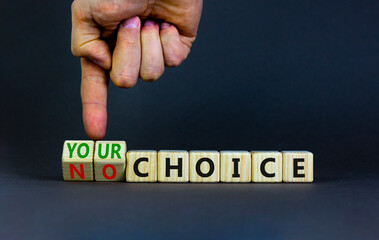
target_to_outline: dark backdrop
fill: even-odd
[[[206,236],[210,238],[246,237],[256,233],[263,238],[303,238],[303,234],[312,232],[316,237],[354,237],[353,233],[364,232],[369,237],[378,236],[374,226],[378,224],[378,187],[377,174],[378,168],[379,76],[379,1],[251,1],[205,0],[198,38],[187,61],[177,69],[167,69],[163,77],[154,83],[140,82],[130,90],[119,89],[111,84],[109,91],[107,140],[127,140],[128,149],[297,150],[309,150],[315,154],[315,183],[310,185],[215,185],[115,184],[95,183],[73,184],[61,182],[61,156],[64,139],[87,139],[82,123],[80,95],[80,61],[72,56],[70,50],[70,36],[71,26],[70,1],[0,1],[1,56],[0,109],[0,182],[1,202],[0,233],[10,239],[10,232],[22,226],[26,230],[17,234],[39,238],[57,232],[64,234],[75,233],[79,238],[109,236],[116,237],[129,231],[134,236],[179,238],[181,233],[191,233],[195,237]],[[95,220],[101,218],[90,204],[87,209],[83,202],[93,203],[94,198],[98,201],[94,207],[107,206],[106,211],[114,209],[98,199],[108,199],[118,213],[130,214],[132,224],[98,229],[97,225],[107,223]],[[273,218],[265,219],[263,227],[257,227],[265,212],[265,200],[270,197],[278,199],[271,204],[285,204],[289,207],[306,206],[293,221],[306,222],[303,233],[296,230],[296,225],[281,225],[284,219],[291,216],[291,210],[269,211]],[[161,215],[179,212],[186,219],[178,224],[185,224],[187,228],[168,231],[171,223],[178,221],[174,216],[165,220]],[[94,235],[81,232],[78,227],[87,217],[92,219]],[[81,208],[89,212],[80,216],[65,229],[69,216]],[[352,219],[364,217],[367,221],[362,228],[344,228],[354,223]],[[316,205],[304,205],[295,196],[308,196],[307,201],[317,201]],[[331,219],[335,226],[318,225],[324,219]],[[143,220],[142,215],[158,221],[158,226]],[[261,210],[252,208],[249,204],[258,202]],[[239,207],[232,208],[235,198],[239,198]],[[227,220],[211,221],[221,216]],[[149,231],[143,230],[142,226],[151,226]],[[52,218],[61,218],[58,222],[51,222]],[[199,221],[209,227],[199,227]],[[109,229],[116,235],[106,235]],[[142,208],[143,198],[148,207]],[[185,212],[177,210],[190,206]],[[117,209],[117,204],[123,205],[122,210]],[[41,228],[46,223],[50,230]],[[351,211],[352,216],[341,213]],[[17,216],[25,219],[20,222]],[[345,203],[343,199],[354,202]]]

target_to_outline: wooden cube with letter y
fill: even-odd
[[[125,180],[126,153],[127,147],[125,141],[97,141],[96,144],[94,158],[95,180],[98,181],[121,181]]]
[[[63,177],[65,181],[93,181],[93,159],[94,141],[86,141],[70,140],[66,140],[64,144],[62,156],[62,167]]]
[[[283,182],[313,182],[313,154],[308,151],[282,151],[283,165]]]

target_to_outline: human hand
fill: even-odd
[[[88,136],[95,140],[101,139],[105,136],[107,120],[107,92],[109,75],[115,85],[122,88],[129,88],[135,85],[139,77],[145,81],[154,81],[160,77],[164,70],[164,66],[173,67],[180,65],[183,60],[185,60],[196,37],[202,6],[202,0],[75,0],[72,5],[72,51],[74,55],[81,58],[82,75],[81,92],[83,111],[83,122]]]

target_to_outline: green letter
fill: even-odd
[[[72,158],[73,157],[73,153],[75,148],[77,144],[78,143],[74,143],[74,144],[71,148],[71,144],[69,143],[67,143],[68,148],[69,152],[69,158]]]
[[[112,144],[112,152],[111,156],[112,160],[114,158],[114,154],[116,154],[119,159],[121,159],[121,157],[119,153],[119,152],[121,149],[121,145],[119,144]]]
[[[84,158],[88,156],[89,154],[89,147],[87,143],[83,143],[78,146],[78,150],[77,153],[80,158]],[[82,155],[80,150],[82,146],[85,146],[86,147],[86,151],[85,154]]]
[[[104,159],[108,156],[109,152],[109,144],[106,144],[106,150],[104,155],[101,154],[102,144],[99,144],[98,147],[99,148],[98,151],[99,158]]]

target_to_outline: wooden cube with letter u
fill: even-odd
[[[62,167],[63,177],[65,181],[93,181],[93,159],[94,141],[88,141],[66,140],[64,144],[62,156]]]
[[[121,181],[125,180],[126,153],[127,147],[125,141],[97,141],[96,144],[94,158],[95,180],[98,181]]]

